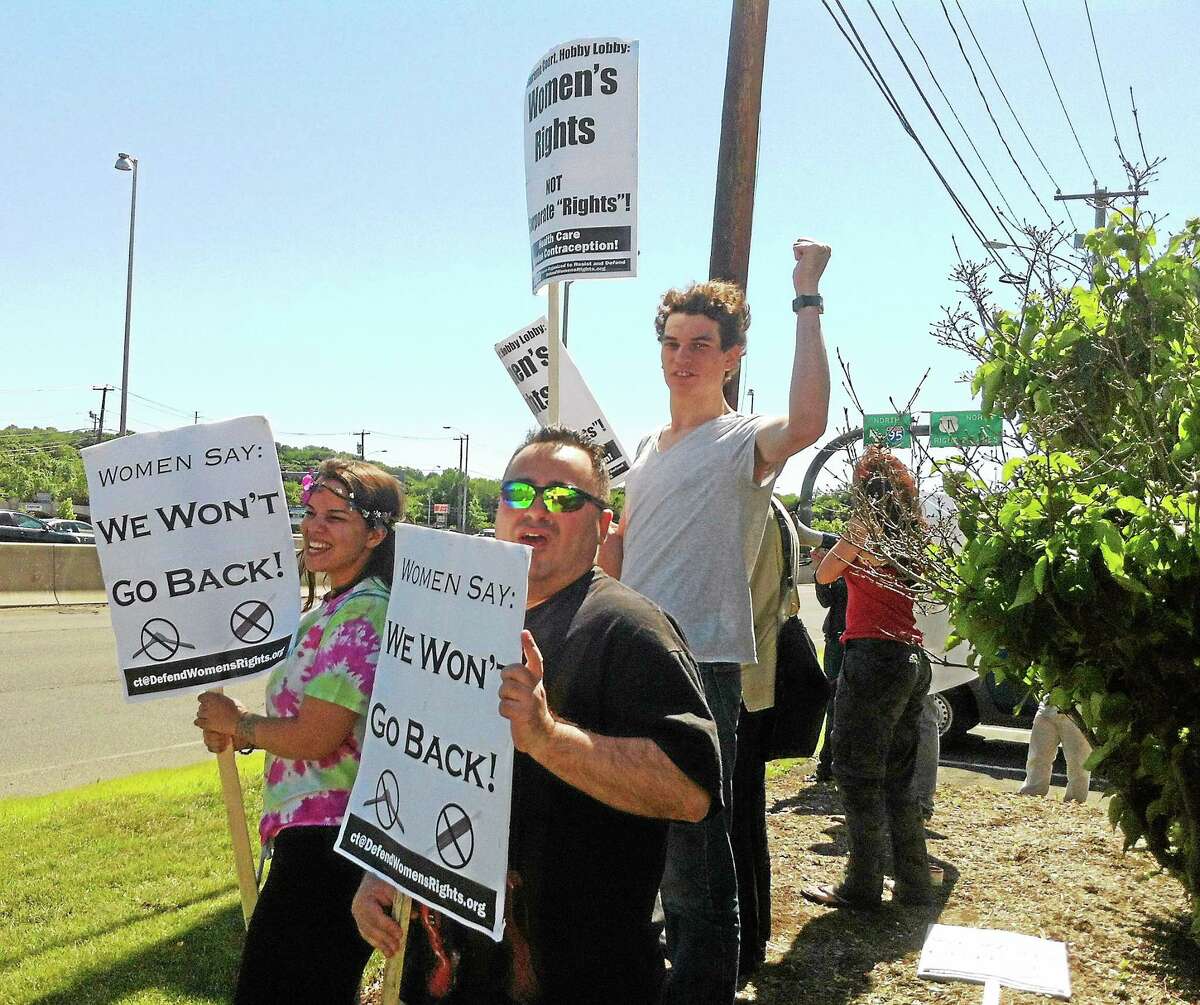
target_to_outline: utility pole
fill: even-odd
[[[1149,194],[1148,190],[1140,189],[1117,192],[1110,192],[1106,189],[1098,186],[1094,181],[1094,191],[1090,193],[1064,195],[1060,193],[1054,196],[1055,201],[1065,201],[1085,200],[1092,204],[1095,212],[1094,219],[1094,229],[1100,229],[1106,225],[1106,212],[1115,199],[1144,196]],[[1092,285],[1092,280],[1089,275],[1089,289]]]
[[[750,413],[751,415],[755,414],[755,390],[751,388],[747,390],[747,394],[750,400]]]
[[[194,412],[194,424],[198,424],[199,415],[198,410]]]
[[[714,208],[709,278],[733,282],[745,291],[747,286],[756,176],[762,83],[769,0],[734,0],[731,19]],[[725,397],[731,408],[737,408],[740,372],[735,372],[724,388]]]
[[[351,434],[358,436],[358,454],[360,458],[365,461],[365,437],[371,433],[364,429],[358,434]]]
[[[106,402],[106,397],[108,392],[114,390],[113,386],[105,384],[106,385],[91,387],[95,391],[101,391],[102,397],[95,441],[97,444],[101,442],[103,437],[103,431]]]
[[[461,529],[464,534],[467,529],[467,510],[469,487],[469,434],[463,432],[463,477],[461,511]]]
[[[459,469],[462,475],[462,481],[460,490],[459,517],[459,527],[461,532],[465,533],[467,528],[467,511],[469,476],[468,472],[469,454],[469,434],[464,433],[452,438],[459,444]]]

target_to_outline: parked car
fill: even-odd
[[[95,544],[95,530],[89,523],[82,521],[57,518],[44,521],[52,530],[72,535],[74,542],[84,544]]]
[[[8,510],[0,510],[0,542],[19,543],[77,543],[72,534],[51,528],[45,521],[21,512]]]
[[[999,683],[990,675],[979,677],[932,696],[938,713],[939,735],[944,739],[958,738],[978,724],[1030,728],[1039,703],[1026,686],[1007,681]]]

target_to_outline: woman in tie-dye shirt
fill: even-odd
[[[210,750],[219,751],[232,741],[240,749],[255,747],[266,751],[262,843],[273,845],[272,865],[247,931],[234,1000],[237,1005],[285,1001],[356,1002],[359,979],[372,948],[358,935],[349,908],[362,871],[332,850],[360,763],[366,713],[384,628],[395,550],[394,524],[404,509],[403,491],[396,480],[373,464],[331,459],[305,480],[302,567],[309,579],[309,601],[287,660],[273,671],[267,686],[265,715],[252,714],[229,696],[203,693],[196,721]],[[324,574],[331,588],[322,603],[315,606],[315,574]]]

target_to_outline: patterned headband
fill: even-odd
[[[397,515],[389,510],[375,509],[366,509],[357,502],[355,494],[340,478],[319,476],[314,469],[310,469],[301,480],[301,501],[306,507],[314,492],[323,489],[330,492],[348,503],[350,507],[360,514],[371,528],[380,527],[389,528],[397,519]]]

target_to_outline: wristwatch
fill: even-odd
[[[816,307],[819,313],[823,313],[823,299],[821,295],[817,294],[812,295],[806,294],[796,296],[792,303],[792,308],[794,312],[799,312],[802,308],[809,307]]]

